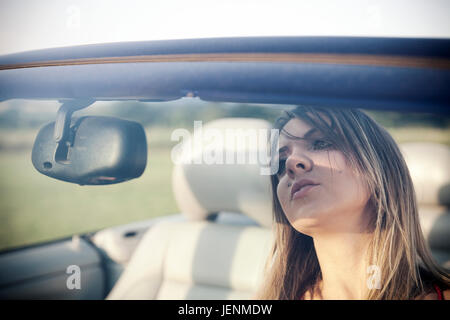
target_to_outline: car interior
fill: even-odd
[[[254,297],[262,281],[264,267],[272,244],[272,223],[270,186],[268,176],[260,175],[259,164],[246,164],[210,165],[193,163],[175,165],[173,171],[173,190],[180,212],[169,216],[101,230],[91,235],[77,236],[44,246],[39,245],[21,250],[3,253],[0,257],[0,298],[5,299],[161,299],[250,299]],[[434,143],[405,143],[400,146],[409,168],[415,185],[419,206],[419,213],[424,234],[435,258],[444,268],[450,268],[450,192],[449,147]],[[209,122],[205,127],[221,130],[232,127],[244,129],[270,129],[270,123],[262,119],[239,118],[226,118]],[[65,267],[71,264],[78,264],[83,271],[81,290],[67,290],[65,286]],[[246,143],[246,153],[257,152],[255,148]]]
[[[253,297],[261,283],[264,264],[270,251],[271,237],[271,206],[268,180],[250,168],[239,168],[203,167],[177,166],[174,170],[174,192],[185,221],[172,221],[155,225],[148,230],[132,255],[123,274],[106,298],[111,299],[245,299]],[[423,230],[436,260],[446,268],[450,268],[450,218],[448,210],[450,203],[448,189],[450,174],[448,166],[450,158],[450,149],[440,144],[408,143],[400,146],[410,169],[417,192],[420,216]],[[242,119],[224,119],[209,124],[218,128],[238,122],[243,127]],[[245,126],[252,127],[256,125],[263,127],[271,124],[256,120],[245,120]],[[235,193],[236,183],[242,188],[239,194]],[[222,187],[216,189],[213,181],[219,182]],[[223,187],[227,190],[225,197]],[[211,214],[214,218],[209,220]]]
[[[211,103],[239,103],[292,106],[300,104],[337,108],[346,107],[403,112],[424,112],[448,115],[450,78],[447,39],[336,37],[250,37],[118,43],[38,50],[0,57],[0,102],[15,99],[40,99],[62,102],[54,124],[42,128],[35,143],[33,163],[39,172],[52,177],[51,169],[60,170],[56,162],[65,163],[72,137],[67,131],[73,109],[64,109],[64,105],[81,108],[95,101],[122,101],[159,102],[195,98]],[[174,164],[172,175],[172,191],[179,211],[169,215],[74,235],[66,238],[0,251],[0,299],[231,299],[252,299],[262,284],[265,265],[272,247],[274,226],[269,175],[261,175],[259,163],[210,164],[187,161]],[[450,268],[450,147],[444,143],[409,142],[399,144],[411,174],[416,192],[422,229],[436,261],[446,269]],[[146,149],[129,148],[120,137],[143,144],[146,140],[140,129],[124,122],[86,117],[76,123],[75,132],[84,134],[84,147],[92,149],[107,143],[134,159],[143,159],[137,169],[114,176],[101,175],[102,180],[84,180],[93,173],[78,168],[58,179],[82,184],[107,184],[138,177],[145,168]],[[228,129],[270,129],[272,124],[260,118],[229,117],[205,122],[204,127],[223,132]],[[241,146],[221,144],[222,151],[250,156],[261,151],[243,136]],[[67,266],[77,265],[83,274],[76,290],[68,290]],[[109,158],[114,158],[113,168],[129,164],[127,157],[116,158],[103,155],[100,159],[105,170]],[[53,155],[58,142],[58,161],[50,163],[38,157],[43,152]],[[99,128],[101,140],[90,142],[85,137],[92,137],[87,123]],[[108,139],[108,132],[121,133],[117,139]],[[84,172],[83,181],[76,176],[80,170]],[[65,214],[63,206],[57,213]]]

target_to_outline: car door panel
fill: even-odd
[[[105,277],[102,260],[96,249],[83,238],[75,237],[71,239],[6,252],[0,255],[0,299],[103,299],[105,294]]]

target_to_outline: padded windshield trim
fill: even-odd
[[[383,55],[357,54],[315,54],[293,53],[227,53],[213,54],[209,53],[207,54],[175,54],[153,55],[130,56],[74,59],[41,61],[13,64],[0,65],[0,70],[57,66],[87,65],[96,64],[125,63],[176,62],[267,62],[306,63],[336,64],[343,65],[355,65],[378,66],[419,68],[450,69],[450,59],[423,57],[393,56]]]

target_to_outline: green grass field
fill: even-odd
[[[0,151],[0,250],[64,237],[74,234],[95,231],[103,228],[151,218],[178,212],[171,188],[171,175],[173,166],[170,156],[170,131],[157,129],[151,131],[149,154],[146,170],[140,178],[116,185],[102,186],[81,186],[52,179],[38,173],[34,168],[31,162],[31,144],[27,150]],[[13,136],[23,145],[30,134],[22,132]]]
[[[64,237],[74,234],[89,232],[113,226],[179,212],[171,190],[171,175],[173,166],[170,156],[171,147],[176,143],[170,141],[170,129],[155,128],[147,131],[150,145],[147,167],[142,177],[128,182],[109,186],[80,186],[51,179],[40,174],[33,167],[31,161],[31,146],[35,133],[25,132],[12,133],[0,132],[0,145],[21,145],[19,149],[8,147],[0,150],[0,250]],[[389,130],[398,142],[415,141],[432,141],[450,145],[450,129],[408,128]]]

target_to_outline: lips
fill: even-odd
[[[291,200],[294,200],[294,198],[298,198],[304,196],[309,190],[320,184],[314,182],[314,181],[307,179],[303,179],[294,183],[294,184],[291,189]]]

